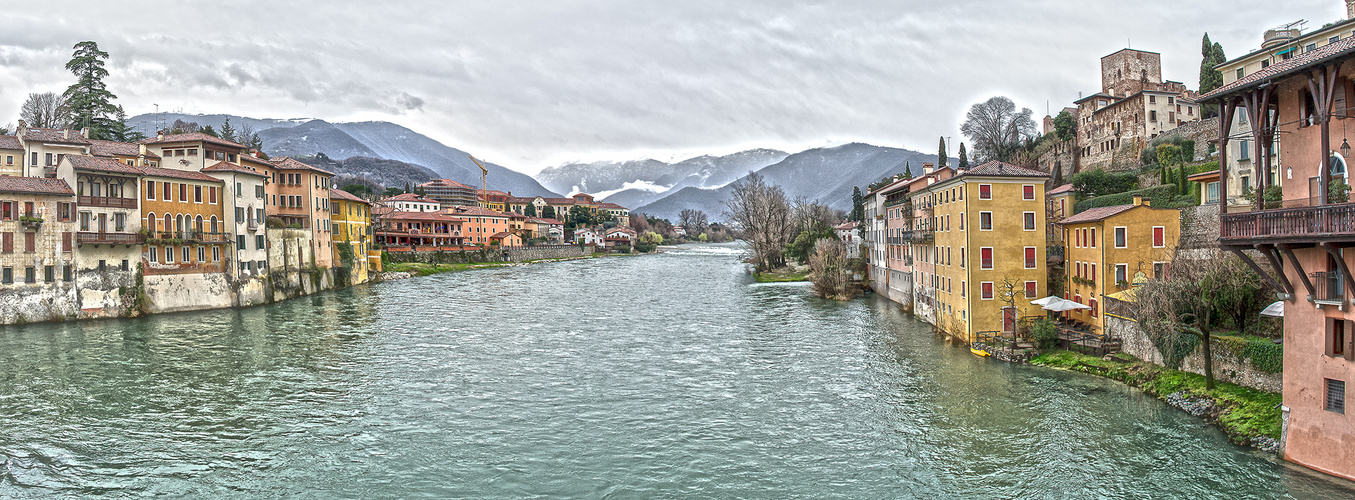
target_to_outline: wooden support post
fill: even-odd
[[[1294,254],[1291,247],[1284,245],[1278,246],[1290,262],[1308,293],[1310,298],[1315,295],[1315,289],[1303,268]]]
[[[1337,263],[1339,269],[1342,274],[1347,290],[1355,291],[1355,277],[1352,277],[1347,265],[1344,260],[1339,248],[1329,242],[1325,242],[1321,245],[1327,252]],[[1342,299],[1344,302],[1344,295]]]
[[[1227,213],[1228,138],[1230,134],[1233,116],[1236,109],[1236,98],[1231,97],[1219,103],[1219,142],[1218,146],[1219,160],[1219,195],[1220,215]]]
[[[1273,247],[1268,247],[1261,245],[1255,245],[1255,248],[1262,252],[1276,272],[1277,281],[1282,285],[1282,292],[1291,295],[1294,293],[1294,287],[1292,283],[1284,272],[1283,267],[1278,250]]]
[[[1226,249],[1235,254],[1255,272],[1259,275],[1272,286],[1278,289],[1283,289],[1283,287],[1268,273],[1263,270],[1256,262],[1240,248],[1230,247]]]

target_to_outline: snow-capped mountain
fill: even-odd
[[[536,176],[542,183],[553,190],[561,192],[589,192],[599,199],[629,207],[643,205],[688,187],[712,189],[721,187],[744,175],[780,161],[789,155],[784,152],[768,149],[754,149],[723,156],[704,155],[672,163],[652,159],[618,162],[573,163],[545,169]]]

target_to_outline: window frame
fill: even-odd
[[[1152,229],[1152,248],[1166,248],[1165,235],[1165,226],[1153,226]]]
[[[980,270],[993,270],[995,263],[995,259],[993,247],[980,247]],[[987,257],[983,256],[987,252]]]
[[[978,184],[979,198],[981,200],[992,200],[992,184]]]
[[[1038,247],[1028,246],[1023,248],[1023,256],[1025,267],[1023,268],[1029,270],[1038,269]]]
[[[993,212],[989,211],[980,211],[980,231],[993,231],[994,227]]]
[[[980,300],[995,300],[994,282],[988,281],[980,282]]]
[[[1128,248],[1128,228],[1125,226],[1115,226],[1113,229],[1113,248],[1120,249]]]
[[[1022,192],[1023,200],[1028,201],[1036,199],[1035,185],[1031,184],[1026,184],[1022,186]]]
[[[1037,213],[1032,211],[1025,211],[1023,214],[1023,230],[1028,231],[1034,231],[1038,230],[1038,224]],[[1028,227],[1026,224],[1027,220],[1029,223]]]

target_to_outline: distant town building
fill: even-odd
[[[1148,141],[1189,121],[1198,120],[1200,116],[1198,104],[1194,100],[1197,95],[1180,82],[1162,80],[1161,57],[1159,53],[1128,49],[1123,49],[1101,58],[1102,90],[1075,101],[1077,108],[1077,144],[1080,149],[1080,170],[1109,168],[1117,156],[1127,162],[1136,162],[1142,149]]]

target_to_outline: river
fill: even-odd
[[[0,328],[0,497],[169,495],[223,497],[653,497],[1193,498],[1353,498],[1355,489],[1236,445],[1212,427],[1121,384],[1095,377],[974,357],[877,296],[840,304],[813,298],[803,284],[756,285],[743,271],[737,245],[683,246],[660,255],[610,258],[462,272],[362,286],[256,308],[163,315],[141,319],[22,325]]]

